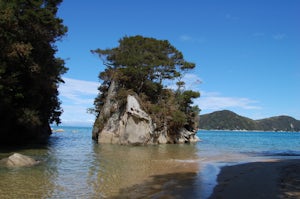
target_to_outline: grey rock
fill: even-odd
[[[110,116],[107,121],[103,129],[98,136],[98,143],[113,143],[126,144],[139,145],[148,144],[151,140],[151,135],[153,131],[153,126],[152,121],[149,115],[140,108],[140,104],[134,96],[128,95],[127,99],[127,103],[125,112],[121,115],[121,110],[117,111]]]
[[[0,164],[7,167],[25,167],[37,165],[37,164],[41,162],[35,160],[32,158],[18,153],[14,153],[14,154],[8,157],[9,158],[5,158],[1,160],[0,159]]]
[[[121,105],[115,98],[119,87],[113,81],[110,86],[106,97],[105,102],[99,115],[95,122],[93,130],[93,139],[100,143],[122,144],[127,145],[127,144],[134,145],[158,144],[175,143],[187,143],[200,141],[195,132],[192,132],[185,129],[180,130],[177,134],[168,135],[167,125],[161,130],[156,130],[156,126],[149,114],[146,113],[141,107],[137,96],[133,95],[128,95],[126,101],[126,107]]]

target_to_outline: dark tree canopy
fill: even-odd
[[[116,82],[119,87],[119,94],[121,98],[126,96],[126,92],[130,91],[136,93],[143,100],[143,105],[149,113],[153,115],[160,129],[166,122],[170,130],[175,130],[185,126],[191,126],[196,127],[197,122],[192,117],[198,116],[199,110],[197,107],[192,107],[192,99],[201,96],[198,92],[183,90],[184,84],[182,77],[186,72],[194,68],[195,64],[185,60],[182,53],[179,51],[166,40],[158,40],[153,38],[149,38],[141,36],[123,37],[119,42],[119,46],[111,49],[100,49],[92,50],[93,53],[98,54],[106,67],[104,71],[99,74],[99,77],[103,82],[99,89],[100,93],[95,100],[95,111],[99,114],[104,103],[108,89],[112,81]],[[175,91],[164,87],[163,82],[167,80],[177,80],[178,89]]]
[[[62,82],[61,75],[67,71],[63,60],[55,57],[56,49],[55,42],[59,40],[66,33],[67,29],[63,24],[61,19],[56,16],[57,10],[61,0],[0,0],[0,100],[0,135],[1,141],[11,138],[15,140],[29,138],[29,139],[41,136],[46,131],[50,133],[49,123],[55,122],[60,123],[59,117],[62,112],[58,98],[58,84]]]
[[[119,41],[120,45],[116,48],[103,50],[99,49],[92,51],[93,53],[97,53],[104,62],[107,67],[105,71],[100,74],[100,79],[106,80],[106,78],[117,78],[120,83],[124,86],[133,89],[138,93],[145,91],[145,85],[147,81],[155,82],[161,84],[164,79],[173,79],[180,76],[180,71],[191,69],[195,68],[195,64],[185,61],[182,54],[166,40],[157,40],[153,38],[147,38],[140,36],[136,36],[134,37],[125,37]],[[106,75],[111,72],[110,77]]]

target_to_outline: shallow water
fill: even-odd
[[[248,132],[198,131],[198,135],[203,141],[196,144],[172,145],[157,145],[141,147],[135,146],[124,146],[94,143],[91,139],[91,128],[62,127],[66,132],[52,134],[49,145],[41,147],[37,146],[20,149],[0,149],[0,159],[8,156],[15,152],[30,156],[43,162],[36,166],[28,168],[0,168],[0,198],[142,198],[146,197],[151,198],[171,197],[176,198],[207,198],[214,187],[219,165],[234,164],[234,163],[254,161],[258,159],[277,158],[300,158],[300,133]]]

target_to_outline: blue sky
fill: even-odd
[[[62,41],[57,43],[58,51],[57,56],[66,60],[66,66],[70,69],[64,76],[66,84],[60,86],[60,97],[64,111],[62,119],[64,125],[92,125],[95,116],[86,113],[87,108],[93,107],[93,101],[96,95],[99,84],[98,75],[104,68],[98,57],[90,53],[90,50],[98,48],[112,48],[118,46],[118,40],[125,36],[143,35],[143,36],[169,40],[172,45],[182,52],[186,60],[196,63],[196,69],[190,73],[186,75],[186,88],[200,91],[201,97],[194,102],[202,109],[201,114],[227,109],[253,119],[259,119],[279,115],[289,115],[300,120],[300,19],[300,1],[296,0],[168,0],[161,1],[157,0],[114,0],[106,1],[92,0],[80,1],[64,0],[59,9],[58,16],[64,20],[64,24],[69,28],[68,34]]]

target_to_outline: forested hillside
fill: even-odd
[[[252,130],[275,131],[300,131],[300,121],[288,116],[280,116],[274,117],[258,120],[253,120],[249,118],[238,115],[233,112],[226,110],[218,111],[208,114],[201,115],[199,125],[200,129],[207,129],[230,130]]]

